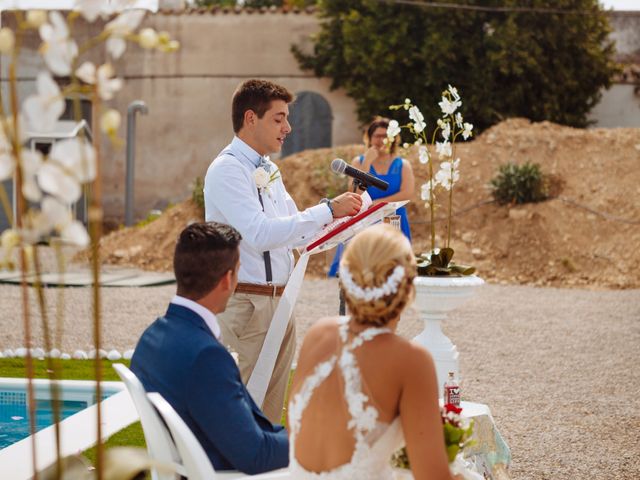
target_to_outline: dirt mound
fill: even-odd
[[[545,122],[531,124],[527,119],[510,119],[491,128],[474,140],[457,146],[456,155],[461,158],[460,180],[454,191],[454,215],[451,244],[458,262],[475,265],[482,277],[492,282],[541,285],[634,288],[640,288],[640,140],[640,129],[576,129]],[[157,270],[170,269],[173,242],[180,230],[200,213],[190,201],[169,210],[148,226],[115,232],[103,240],[106,261]],[[332,159],[338,156],[347,160],[362,151],[362,147],[356,145],[303,152],[279,161],[286,187],[301,209],[313,205],[322,197],[335,195],[345,190],[346,181],[333,175],[328,168]],[[519,206],[500,206],[493,202],[486,186],[500,165],[512,161],[520,164],[528,161],[539,164],[544,172],[553,178],[554,197],[544,202]],[[419,164],[414,147],[400,153],[410,160],[416,175],[416,198],[408,207],[414,246],[417,252],[428,249],[429,216],[419,196],[420,185],[427,175],[427,166]],[[320,254],[310,262],[309,275],[323,275],[333,254]],[[439,238],[446,238],[446,210],[443,206],[437,213],[436,228]]]
[[[108,234],[101,239],[101,255],[104,263],[126,266],[131,266],[152,271],[172,271],[173,256],[177,237],[184,228],[191,223],[203,220],[204,216],[202,210],[190,200],[166,209],[158,218],[145,225],[119,229]],[[88,257],[88,252],[82,252],[74,260],[85,261]]]

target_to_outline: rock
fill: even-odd
[[[88,353],[88,359],[95,359],[96,357],[96,351],[95,349],[91,349]]]
[[[27,349],[23,347],[20,347],[15,350],[15,357],[19,358],[23,358],[26,357],[27,353]]]
[[[466,232],[461,236],[462,240],[466,243],[471,243],[475,240],[475,236],[473,232]]]
[[[509,211],[508,215],[510,219],[519,220],[526,218],[528,214],[528,211],[524,209],[511,208]]]
[[[63,360],[70,360],[71,358],[71,356],[67,353],[63,353],[60,355],[60,359]]]
[[[129,349],[123,352],[123,359],[127,360],[131,360],[131,359],[133,355],[134,351],[133,349]]]
[[[115,257],[121,259],[127,256],[127,251],[123,249],[117,249],[111,254]]]
[[[84,360],[88,359],[89,357],[85,351],[81,350],[75,350],[73,354],[73,358],[75,359]]]
[[[14,351],[10,349],[5,349],[3,352],[4,358],[13,358],[15,355]]]
[[[45,356],[45,352],[42,348],[36,347],[38,348],[33,348],[31,351],[32,356],[39,359],[43,359]]]
[[[485,256],[483,252],[480,248],[473,248],[471,251],[472,255],[477,259],[483,259]]]
[[[48,353],[49,358],[60,358],[61,354],[60,350],[55,348]]]
[[[102,349],[98,350],[99,358],[103,359],[107,358],[108,353],[107,352],[106,350]]]
[[[107,355],[107,359],[111,361],[116,361],[122,359],[122,355],[116,350],[110,350]]]

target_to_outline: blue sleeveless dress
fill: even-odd
[[[402,171],[403,161],[401,157],[396,157],[392,162],[386,174],[382,175],[377,173],[373,165],[370,166],[369,173],[389,184],[387,191],[383,191],[375,187],[369,187],[367,190],[372,200],[383,199],[400,191],[402,180]],[[411,241],[410,227],[405,206],[395,211],[400,217],[402,233]],[[339,244],[329,270],[328,276],[333,277],[337,276],[341,256],[344,249],[344,244]],[[365,160],[362,154],[359,158],[360,165]]]

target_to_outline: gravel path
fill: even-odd
[[[471,301],[452,314],[443,327],[445,332],[458,347],[463,378],[463,395],[466,399],[488,404],[503,436],[512,450],[511,474],[514,479],[635,479],[640,478],[640,402],[640,290],[597,291],[485,285]],[[103,289],[104,347],[122,350],[132,348],[143,329],[163,312],[174,291],[174,286]],[[88,288],[64,289],[64,331],[63,350],[89,349],[91,342],[90,326],[91,310]],[[307,280],[297,307],[299,343],[309,325],[319,317],[334,314],[337,309],[337,283],[333,280]],[[19,287],[0,285],[0,350],[23,345],[20,310],[21,296]],[[400,333],[410,337],[421,331],[421,323],[413,309],[408,309],[401,323]],[[49,315],[54,315],[59,290],[49,288],[46,293]],[[33,317],[35,345],[42,346],[39,317]],[[35,308],[35,298],[32,294],[31,305]]]

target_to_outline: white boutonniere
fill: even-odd
[[[269,173],[266,169],[262,167],[258,167],[254,172],[254,180],[258,189],[260,193],[264,192],[268,193],[270,185],[276,180],[280,178],[279,169],[276,169],[273,173]]]

